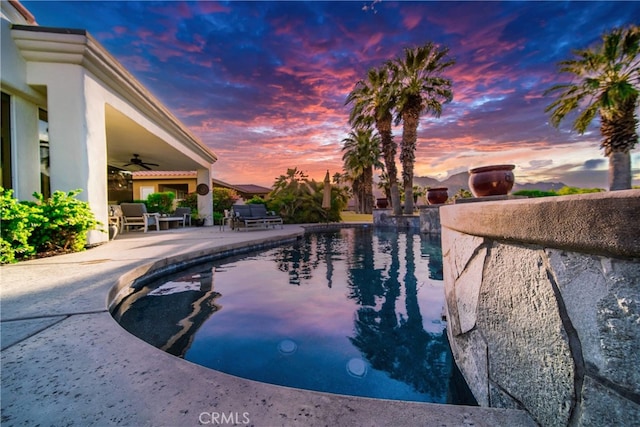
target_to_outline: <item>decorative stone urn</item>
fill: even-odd
[[[377,208],[382,209],[384,209],[388,207],[388,202],[387,198],[377,198],[376,203]]]
[[[516,165],[493,165],[475,168],[469,170],[469,178],[468,182],[471,191],[475,197],[493,196],[500,195],[507,195],[514,185],[514,177],[513,170]]]
[[[448,188],[444,187],[438,187],[432,188],[427,189],[427,200],[430,205],[441,204],[445,203],[448,198]]]

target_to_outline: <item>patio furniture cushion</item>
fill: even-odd
[[[254,228],[265,228],[270,225],[283,224],[282,218],[274,215],[270,215],[267,211],[265,205],[261,204],[251,204],[249,205],[236,205],[232,206],[234,215],[233,228],[238,230],[240,225],[244,225],[245,229]]]

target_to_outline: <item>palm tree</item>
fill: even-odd
[[[390,187],[389,182],[388,176],[384,170],[379,174],[379,180],[377,184],[377,187],[383,191],[388,201],[392,200],[391,199]]]
[[[392,207],[395,215],[401,215],[400,196],[398,186],[397,169],[395,161],[396,147],[392,133],[392,110],[395,104],[395,98],[391,88],[391,77],[386,67],[372,68],[368,71],[367,80],[360,80],[347,97],[346,104],[353,104],[350,112],[349,123],[356,128],[369,127],[374,124],[381,139],[381,149],[383,153],[384,161],[389,180]]]
[[[336,222],[340,221],[340,212],[347,204],[348,198],[346,189],[342,187],[332,186],[331,191],[331,209],[327,212],[322,206],[324,183],[309,179],[307,174],[295,167],[287,169],[286,174],[278,176],[273,185],[273,189],[266,198],[270,207],[281,215],[286,223],[303,223],[322,222],[327,220]]]
[[[573,74],[573,82],[556,85],[547,90],[545,94],[557,94],[557,99],[546,108],[545,112],[551,111],[551,123],[555,128],[571,112],[580,110],[573,124],[573,129],[583,134],[598,112],[600,119],[600,131],[603,138],[601,143],[605,156],[609,158],[609,182],[610,190],[631,189],[631,161],[630,152],[638,141],[636,109],[638,105],[640,86],[640,66],[639,53],[640,27],[633,25],[625,29],[617,28],[602,36],[602,44],[590,49],[578,50],[574,52],[576,58],[559,62],[559,71]]]
[[[451,87],[452,83],[450,79],[443,77],[442,73],[449,67],[455,64],[455,60],[448,56],[449,49],[445,47],[439,47],[429,41],[425,46],[404,49],[404,58],[398,58],[388,64],[393,76],[393,91],[397,93],[396,118],[396,123],[403,122],[403,129],[400,158],[403,169],[402,174],[405,197],[405,206],[404,213],[411,215],[414,209],[413,192],[413,183],[417,130],[421,114],[427,112],[438,118],[441,114],[443,104],[451,101],[453,97]]]
[[[305,182],[308,177],[303,171],[297,169],[297,167],[292,168],[288,168],[286,175],[280,175],[273,184],[273,188],[272,193],[276,194],[284,189],[298,186],[301,182]]]
[[[373,168],[379,169],[383,167],[380,161],[380,139],[379,135],[373,133],[372,128],[357,128],[350,132],[347,138],[343,139],[344,145],[342,149],[343,153],[344,168],[349,172],[353,180],[353,188],[354,194],[357,200],[357,213],[372,214],[373,185]]]
[[[348,173],[342,174],[339,172],[335,172],[332,177],[332,182],[337,185],[341,185],[346,181],[348,181]]]
[[[278,212],[286,221],[290,221],[305,205],[309,204],[309,200],[313,198],[313,194],[308,185],[308,179],[307,175],[296,167],[287,169],[287,173],[279,176],[275,181],[272,189],[267,198],[275,207]]]

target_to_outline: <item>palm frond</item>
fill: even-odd
[[[638,26],[632,26],[626,29],[615,29],[602,36],[602,44],[591,48],[573,51],[574,58],[558,62],[559,72],[572,75],[572,82],[567,84],[557,84],[546,90],[545,95],[552,95],[557,98],[545,108],[545,112],[551,113],[550,122],[556,128],[569,113],[576,111],[578,115],[572,127],[580,133],[584,133],[597,114],[610,114],[620,109],[630,99],[637,99],[640,92],[639,49],[640,31]]]

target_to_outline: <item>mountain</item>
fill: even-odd
[[[452,195],[456,193],[462,188],[469,190],[468,181],[468,172],[462,172],[450,176],[446,179],[442,181],[429,177],[414,177],[414,185],[418,185],[422,187],[447,187],[449,195]]]
[[[516,182],[514,185],[513,191],[526,190],[538,190],[545,191],[558,190],[567,185],[561,182],[546,182],[542,181],[544,182],[528,183],[520,184]]]

